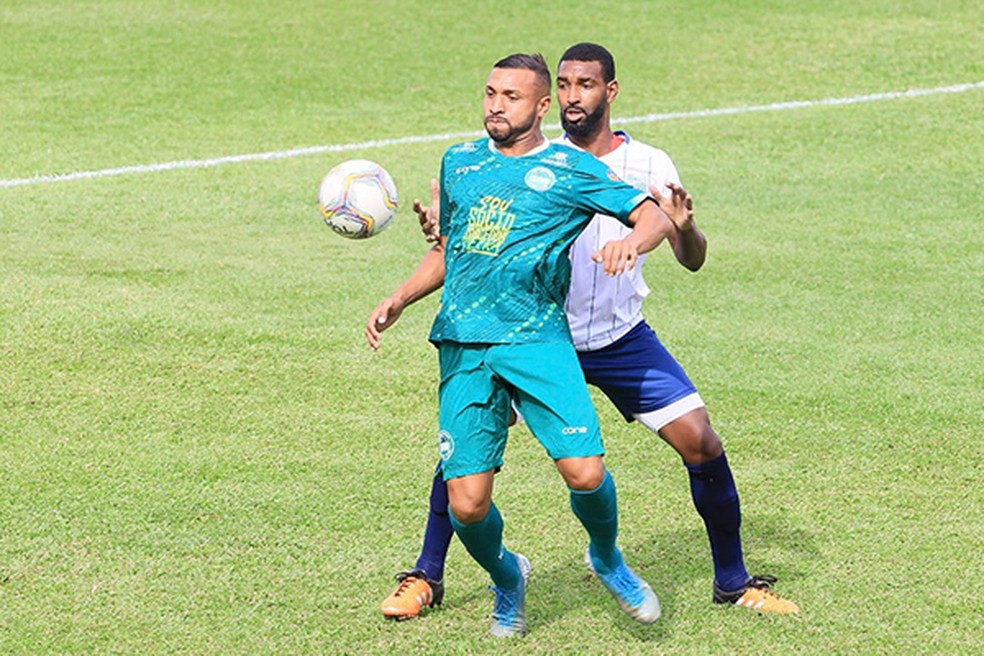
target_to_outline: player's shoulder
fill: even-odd
[[[614,169],[626,181],[639,188],[647,188],[653,185],[661,187],[667,182],[679,182],[679,175],[675,165],[667,153],[661,149],[634,139],[624,132],[615,133],[624,140],[617,148],[603,157],[603,161]]]
[[[444,158],[447,159],[462,157],[468,157],[483,153],[489,149],[488,138],[482,138],[472,141],[464,142],[452,145],[445,151]]]
[[[575,146],[559,137],[551,142],[548,149],[543,154],[544,162],[558,168],[570,169],[581,174],[587,173],[600,177],[610,177],[614,175],[607,164],[590,153]]]
[[[551,160],[556,160],[561,166],[575,166],[586,158],[595,159],[588,153],[575,147],[568,142],[559,140],[558,138],[551,141],[543,153],[543,158]]]
[[[672,165],[672,160],[668,154],[662,149],[633,138],[628,133],[621,131],[615,132],[624,139],[622,148],[624,148],[628,156],[633,158],[644,159],[659,163]]]

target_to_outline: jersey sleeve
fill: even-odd
[[[597,214],[603,214],[616,218],[625,225],[629,225],[628,218],[634,209],[648,198],[659,204],[659,201],[648,193],[635,188],[623,181],[607,165],[592,157],[583,158],[574,172],[572,188],[576,204]]]

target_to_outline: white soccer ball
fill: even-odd
[[[360,239],[376,235],[387,227],[396,213],[398,202],[397,189],[389,173],[377,163],[368,160],[356,159],[343,162],[331,169],[321,182],[318,198],[324,220],[335,232],[347,238]]]

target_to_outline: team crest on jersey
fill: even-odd
[[[455,447],[453,438],[449,432],[445,430],[441,430],[439,433],[439,451],[442,461],[447,461],[453,454]]]
[[[614,181],[619,181],[621,180],[610,167],[607,170],[607,174],[610,179]]]
[[[546,191],[553,187],[556,183],[556,176],[549,168],[543,167],[535,167],[528,171],[524,179],[527,186],[536,191]]]

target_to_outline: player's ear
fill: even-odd
[[[612,103],[618,95],[619,89],[619,85],[617,80],[613,79],[613,80],[607,83],[607,95],[608,103]]]
[[[545,117],[549,110],[551,105],[551,97],[548,93],[548,95],[544,96],[538,101],[537,110],[537,116],[542,119],[544,117]]]

